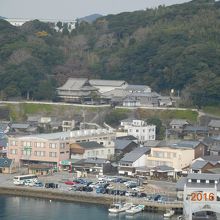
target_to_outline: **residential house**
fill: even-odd
[[[183,128],[182,133],[182,137],[183,135],[184,139],[200,139],[208,136],[209,135],[209,131],[208,127],[202,126],[195,126],[191,125],[187,125]]]
[[[161,165],[154,167],[150,169],[150,175],[151,179],[160,180],[175,180],[176,178],[176,173],[173,167],[170,167],[166,165]]]
[[[29,131],[27,130],[31,127],[30,124],[26,123],[12,123],[10,126],[10,132],[22,133],[27,132]]]
[[[173,147],[169,146],[171,147],[155,147],[151,148],[151,153],[147,158],[147,166],[152,168],[157,166],[166,165],[166,166],[174,168],[175,171],[178,172],[182,171],[182,169],[190,165],[194,158],[194,149],[180,147]]]
[[[159,102],[159,106],[164,107],[162,106],[166,107],[170,107],[174,105],[174,102],[170,96],[159,96],[158,100]]]
[[[130,93],[123,101],[123,106],[128,107],[138,107],[143,106],[154,107],[158,107],[159,103],[158,100],[159,94],[155,92],[149,92],[144,93],[134,92],[135,93]]]
[[[141,120],[133,120],[131,126],[127,126],[126,129],[128,129],[128,135],[131,135],[137,138],[139,142],[143,143],[144,142],[150,140],[155,140],[156,138],[156,126],[154,125],[148,125],[145,121]]]
[[[183,119],[173,119],[170,123],[170,125],[171,129],[176,130],[181,130],[187,125],[189,125],[189,122],[187,120]]]
[[[133,125],[133,121],[138,119],[135,118],[127,118],[120,121],[120,128],[126,131],[127,131],[129,127]]]
[[[215,136],[220,135],[220,120],[211,120],[208,125],[209,129],[209,133],[211,136]]]
[[[75,127],[75,120],[68,120],[70,121],[64,120],[66,121],[62,121],[62,131],[70,131],[74,129]]]
[[[57,87],[57,91],[58,97],[65,101],[70,102],[75,102],[80,103],[84,101],[85,100],[91,100],[92,98],[92,93],[96,93],[98,90],[98,89],[92,86],[88,79],[84,78],[69,78],[64,85],[58,88]]]
[[[73,159],[80,159],[95,158],[110,159],[111,156],[114,155],[115,151],[115,148],[113,147],[105,147],[102,145],[94,141],[89,141],[91,142],[86,142],[74,143],[70,144],[70,158]]]
[[[13,160],[12,159],[4,158],[0,158],[0,173],[7,174],[11,174],[16,172],[16,168]]]
[[[123,155],[130,152],[131,151],[138,147],[138,144],[135,142],[131,140],[121,139],[117,139],[113,142],[115,142],[115,151],[116,155]]]
[[[109,160],[98,158],[86,158],[88,159],[84,159],[76,161],[72,163],[73,169],[74,172],[79,173],[89,173],[101,175],[105,175],[115,173],[117,170],[117,168],[113,166],[112,165]]]
[[[91,85],[96,88],[99,92],[99,93],[103,94],[104,93],[109,92],[116,89],[122,89],[126,88],[128,84],[127,83],[126,81],[114,80],[108,80],[92,79],[94,80],[89,80],[90,85]]]
[[[220,156],[216,162],[216,160],[215,156],[212,160],[212,157],[206,158],[207,159],[200,157],[202,158],[197,158],[197,159],[193,161],[190,167],[190,172],[193,173],[208,173],[213,169],[220,168]]]
[[[135,174],[135,168],[137,167],[141,167],[146,166],[147,156],[150,152],[150,148],[146,147],[140,147],[136,148],[132,151],[126,154],[125,155],[119,162],[119,166],[118,170],[119,174],[131,176],[134,176]]]
[[[169,167],[173,167],[177,172],[182,171],[185,167],[189,166],[194,159],[202,156],[206,155],[207,150],[207,146],[203,145],[202,143],[198,141],[171,140],[169,141],[162,141],[156,146],[151,148],[151,153],[148,157],[147,159],[147,163],[149,167],[154,167],[158,166],[165,165]]]

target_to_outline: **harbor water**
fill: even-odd
[[[149,220],[163,220],[163,213],[150,213],[144,212],[137,214],[133,216],[128,216],[123,213],[116,215],[110,215],[108,212],[108,207],[103,205],[98,205],[82,203],[69,203],[57,201],[38,199],[20,197],[16,197],[0,196],[0,220],[62,220],[120,220],[128,219]]]

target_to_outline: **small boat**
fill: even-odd
[[[143,211],[145,207],[145,205],[144,205],[138,204],[140,205],[134,205],[129,209],[126,210],[126,214],[135,214]]]
[[[164,218],[168,218],[172,217],[175,213],[175,211],[171,209],[169,209],[165,212],[167,213],[164,213]]]
[[[115,203],[112,205],[111,206],[109,209],[109,212],[112,213],[117,213],[124,212],[130,208],[131,208],[132,204],[130,203]]]

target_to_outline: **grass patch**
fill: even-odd
[[[209,106],[203,107],[203,109],[202,110],[206,113],[218,116],[220,116],[220,106],[219,105],[217,106]]]
[[[21,104],[21,108],[22,108],[25,114],[32,114],[39,113],[43,112],[50,113],[53,111],[54,107],[54,106],[46,104],[37,104],[27,103],[23,103],[25,104]]]
[[[181,119],[185,119],[191,122],[195,122],[197,121],[198,113],[194,111],[190,110],[152,110],[142,109],[138,109],[138,114],[141,119],[145,119],[153,117],[160,118],[158,119],[164,120]]]

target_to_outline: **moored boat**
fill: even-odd
[[[140,205],[134,205],[130,208],[126,210],[126,214],[135,214],[143,211],[145,207],[145,205],[144,205],[138,204]]]
[[[169,209],[165,212],[167,213],[164,213],[164,218],[168,218],[172,217],[175,213],[175,211],[171,209]]]
[[[109,212],[112,213],[117,213],[124,212],[129,209],[132,205],[131,203],[114,203],[114,205],[113,203],[109,209]]]

